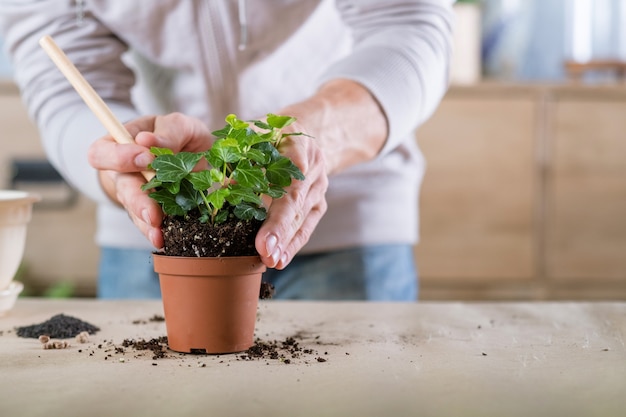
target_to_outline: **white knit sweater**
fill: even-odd
[[[86,154],[91,142],[106,132],[37,43],[43,35],[50,34],[123,122],[144,114],[178,111],[203,119],[210,128],[222,128],[227,113],[236,113],[243,118],[257,118],[309,96],[325,81],[335,78],[354,79],[368,88],[379,101],[388,119],[389,136],[378,159],[351,168],[331,178],[327,197],[329,209],[303,251],[309,252],[369,244],[416,243],[418,234],[418,191],[425,164],[412,136],[415,129],[433,113],[446,89],[451,42],[451,0],[335,0],[220,0],[200,1],[178,0],[139,1],[107,0],[0,0],[0,30],[15,70],[15,78],[30,113],[37,124],[49,159],[71,184],[99,203],[97,243],[108,246],[149,248],[149,243],[135,228],[124,211],[114,206],[101,191],[95,170],[88,165]]]

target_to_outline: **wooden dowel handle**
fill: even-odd
[[[129,144],[134,143],[134,139],[123,125],[115,116],[111,110],[93,88],[86,80],[67,56],[58,46],[50,36],[46,35],[40,39],[39,43],[51,59],[95,115],[114,139],[121,144]],[[142,174],[148,181],[154,177],[155,173],[151,171],[143,171]]]

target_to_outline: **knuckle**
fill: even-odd
[[[325,192],[328,188],[329,184],[329,181],[328,176],[324,175],[322,175],[317,182],[321,189]]]
[[[322,199],[313,209],[313,211],[315,211],[319,213],[320,214],[318,214],[320,218],[325,214],[328,208],[328,204],[326,200],[327,199]]]
[[[307,191],[305,187],[294,184],[295,185],[290,187],[287,191],[287,195],[288,195],[290,200],[291,200],[299,207],[303,205],[306,198]]]
[[[309,240],[312,234],[312,229],[308,228],[303,228],[299,229],[294,235],[286,252],[293,253],[297,253]]]

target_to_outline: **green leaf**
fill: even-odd
[[[298,167],[290,161],[287,157],[282,157],[274,161],[269,164],[266,169],[266,176],[270,183],[276,185],[284,187],[289,186],[291,183],[292,178],[303,180],[304,176]]]
[[[260,221],[266,219],[267,213],[264,207],[259,208],[246,203],[241,203],[236,206],[233,211],[234,215],[238,218],[242,220],[250,220],[253,218]]]
[[[183,181],[185,182],[180,183],[180,191],[176,195],[175,202],[186,212],[190,211],[198,206],[203,200],[201,195],[199,191],[195,189],[191,183],[187,181]]]
[[[258,120],[252,120],[251,122],[256,126],[264,130],[271,130],[272,128],[270,125],[262,121]]]
[[[197,204],[196,200],[187,195],[181,194],[177,194],[175,198],[175,201],[178,206],[182,209],[184,213],[186,213],[197,207],[198,204]]]
[[[151,193],[148,195],[160,204],[165,214],[176,216],[183,216],[187,213],[176,203],[176,196],[172,194],[168,191],[164,189]]]
[[[293,117],[289,116],[283,116],[272,114],[267,114],[267,123],[272,127],[277,129],[281,129],[291,124],[297,120]]]
[[[223,206],[226,200],[226,198],[230,192],[227,188],[222,188],[215,190],[208,194],[207,199],[212,206],[216,210],[220,210]]]
[[[290,133],[284,133],[282,134],[282,138],[288,137],[291,136],[305,136],[311,138],[313,138],[313,136],[307,134],[302,132],[294,132]]]
[[[258,167],[253,167],[248,160],[242,160],[238,165],[236,170],[233,173],[233,178],[240,186],[245,187],[262,190],[267,188],[268,182],[262,169]]]
[[[266,192],[267,195],[272,198],[275,199],[281,198],[282,196],[286,194],[286,192],[282,186],[274,185],[270,185],[270,186]]]
[[[224,181],[224,175],[222,171],[216,168],[212,168],[210,171],[212,182],[222,184]]]
[[[229,114],[225,119],[228,124],[234,128],[232,129],[244,129],[248,127],[249,125],[248,123],[237,118],[237,116],[233,114]]]
[[[169,148],[151,147],[150,149],[150,152],[156,156],[167,155],[167,154],[172,155],[175,153],[170,149]]]
[[[230,139],[234,139],[236,142],[234,146],[238,147],[241,145],[245,145],[247,141],[248,136],[249,136],[253,133],[254,133],[251,129],[245,128],[243,129],[233,129],[229,135],[228,138]]]
[[[227,210],[222,210],[218,212],[214,219],[214,223],[217,224],[218,224],[222,223],[227,220],[229,213]]]
[[[167,183],[163,184],[163,187],[172,194],[177,194],[180,192],[181,182],[170,182],[172,183]]]
[[[157,188],[162,185],[162,182],[156,178],[156,176],[149,181],[149,182],[142,185],[141,190],[144,191],[145,191]]]
[[[257,195],[254,191],[249,189],[250,188],[243,187],[239,184],[234,184],[230,186],[230,194],[227,198],[228,203],[234,206],[239,204],[244,201],[253,204],[257,206],[262,206],[263,203],[261,197]]]
[[[194,189],[200,191],[205,191],[213,186],[213,181],[212,172],[204,170],[204,171],[195,172],[191,172],[187,177],[189,181],[193,186]]]
[[[158,156],[152,161],[151,166],[156,172],[157,179],[163,182],[176,182],[180,181],[188,175],[193,169],[201,158],[202,154],[187,152],[181,152],[177,154],[166,154]]]
[[[238,148],[238,144],[236,140],[231,138],[223,138],[225,139],[220,139],[214,143],[208,154],[208,161],[213,167],[220,168],[226,163],[233,163],[238,161],[242,158],[241,153]]]
[[[202,200],[202,204],[199,204],[198,207],[199,212],[200,210],[201,216],[206,216],[204,215],[210,216],[211,214],[210,210],[211,208],[207,206],[204,202],[204,200],[201,195],[200,199]]]
[[[262,165],[265,165],[269,163],[271,159],[271,156],[267,155],[259,149],[251,148],[243,155],[244,157],[249,159]]]
[[[212,135],[219,139],[219,138],[223,138],[227,137],[230,133],[232,129],[233,128],[229,125],[228,125],[223,128],[212,132]]]
[[[254,145],[253,149],[256,149],[260,151],[266,155],[269,159],[271,161],[279,159],[283,157],[279,152],[271,143],[267,142],[262,142],[264,143],[259,143],[255,145]]]
[[[269,141],[269,139],[259,134],[251,129],[246,129],[247,133],[245,137],[243,139],[242,137],[242,142],[246,147],[250,147],[258,143],[267,142]]]

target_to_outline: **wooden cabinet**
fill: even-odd
[[[421,216],[421,240],[416,249],[423,299],[460,298],[468,299],[626,298],[626,139],[626,90],[621,88],[482,85],[452,88],[433,117],[417,131],[417,140],[427,160],[427,169],[420,198]]]
[[[537,105],[529,94],[516,94],[514,98],[498,94],[481,97],[457,94],[449,96],[442,104],[439,112],[418,132],[419,144],[427,158],[427,170],[421,193],[421,209],[422,213],[421,232],[425,244],[419,246],[420,269],[427,278],[453,282],[459,279],[482,282],[485,278],[502,279],[530,279],[533,274],[533,249],[534,145],[533,140]]]
[[[546,273],[550,279],[560,282],[583,283],[593,279],[600,283],[613,282],[626,282],[626,99],[623,95],[581,91],[576,93],[560,94],[554,101],[550,147],[551,163],[548,167],[547,173],[546,252],[547,256]]]

